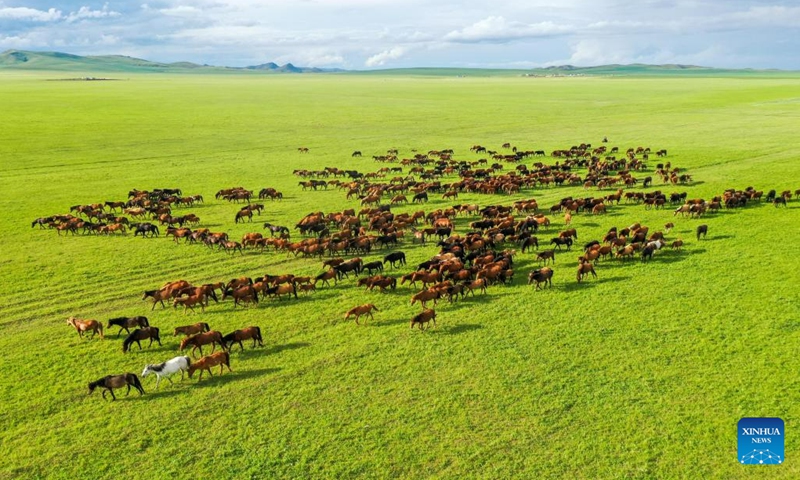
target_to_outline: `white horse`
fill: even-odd
[[[156,389],[157,389],[161,378],[163,377],[170,381],[170,383],[175,385],[169,377],[173,374],[179,371],[181,372],[181,379],[183,381],[184,371],[188,371],[191,361],[188,356],[179,356],[160,364],[148,364],[145,366],[141,376],[146,378],[151,372],[157,375]]]

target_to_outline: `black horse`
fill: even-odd
[[[402,265],[406,265],[406,257],[404,252],[394,252],[385,256],[383,260],[383,264],[389,263],[394,269],[398,261]]]
[[[550,244],[554,244],[559,248],[557,249],[561,250],[561,245],[565,245],[567,246],[567,250],[570,250],[573,243],[571,238],[569,237],[564,238],[560,237],[554,237],[556,238],[552,238]]]
[[[114,318],[109,320],[107,328],[111,328],[112,326],[116,326],[120,327],[117,337],[119,337],[122,331],[125,330],[127,334],[130,334],[130,328],[137,327],[149,327],[149,322],[147,318],[143,316],[137,316],[135,317],[122,317]]]
[[[102,393],[103,399],[106,400],[106,393],[110,391],[113,401],[117,400],[112,390],[115,388],[122,388],[123,386],[127,386],[126,397],[130,392],[130,388],[132,384],[142,396],[145,392],[141,383],[136,375],[132,373],[126,373],[126,374],[106,376],[98,380],[88,384],[89,394],[91,395],[96,388],[100,387],[104,389]]]
[[[535,282],[535,289],[537,290],[541,289],[540,285],[543,284],[552,288],[552,277],[554,273],[552,269],[548,267],[544,267],[544,268],[531,271],[528,276],[528,285]]]
[[[383,270],[383,263],[380,261],[374,261],[363,265],[362,270],[367,270],[369,275],[372,275],[373,271],[374,270],[380,272],[384,271]]]
[[[159,236],[159,231],[157,226],[153,224],[145,222],[147,223],[139,223],[132,225],[135,229],[134,233],[134,237],[141,233],[143,238],[147,237],[148,235],[153,236]]]
[[[140,350],[142,349],[140,342],[140,340],[151,339],[148,347],[152,346],[153,340],[156,340],[160,346],[162,346],[159,334],[159,329],[156,327],[146,327],[144,328],[136,329],[126,337],[123,343],[123,351],[124,353],[128,351],[130,347],[134,342],[139,346]]]

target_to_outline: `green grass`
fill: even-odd
[[[380,168],[369,157],[393,147],[402,151],[455,148],[457,159],[478,159],[467,151],[475,142],[497,148],[506,141],[527,149],[556,149],[609,136],[611,145],[667,148],[670,160],[698,180],[689,187],[653,187],[708,198],[728,188],[800,189],[800,167],[795,140],[800,122],[797,79],[698,78],[694,79],[470,79],[371,77],[138,76],[121,82],[46,82],[43,74],[16,73],[0,76],[3,127],[0,131],[0,296],[1,477],[262,478],[372,477],[503,478],[797,478],[800,449],[795,430],[800,413],[796,379],[800,313],[797,301],[800,203],[793,199],[788,210],[762,205],[708,216],[709,238],[697,243],[692,233],[699,222],[629,204],[611,208],[607,217],[575,216],[580,244],[638,220],[656,230],[669,220],[677,224],[668,239],[684,238],[684,252],[660,252],[650,264],[603,262],[596,268],[600,279],[575,284],[576,253],[557,256],[553,290],[535,292],[523,282],[534,265],[531,254],[517,256],[515,285],[493,287],[487,296],[437,308],[439,327],[425,332],[409,331],[411,288],[385,294],[362,292],[348,282],[296,301],[266,301],[256,309],[234,310],[230,303],[211,306],[205,314],[187,315],[172,309],[150,311],[140,292],[180,278],[201,282],[272,273],[316,274],[321,262],[272,253],[229,256],[200,246],[177,245],[166,239],[67,237],[29,227],[33,218],[66,211],[71,205],[124,198],[130,188],[181,187],[186,194],[204,194],[207,204],[183,210],[198,214],[204,226],[238,237],[261,226],[232,224],[237,206],[212,199],[218,189],[238,185],[253,189],[273,186],[286,195],[255,220],[291,225],[311,210],[335,211],[356,205],[338,191],[303,192],[291,170],[335,166],[369,172]],[[109,373],[140,372],[144,364],[172,358],[178,350],[172,327],[203,320],[224,333],[251,324],[261,325],[267,347],[232,354],[233,373],[153,391],[154,379],[145,379],[146,394],[108,403],[86,393],[86,383]],[[786,464],[766,470],[736,464],[736,422],[743,416],[779,416],[786,421]],[[123,355],[114,330],[103,340],[81,340],[64,322],[69,315],[101,319],[141,313],[162,329],[164,346]],[[565,196],[598,195],[567,187],[529,190],[512,197],[463,196],[458,203],[505,203],[533,196],[545,207]],[[375,321],[362,328],[341,319],[347,308],[369,301],[379,306]],[[405,245],[410,267],[434,254],[436,248]],[[556,216],[554,228],[538,236],[546,240],[563,226]],[[434,197],[425,211],[451,204]],[[349,157],[358,148],[364,159]]]

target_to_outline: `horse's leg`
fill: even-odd
[[[238,342],[240,346],[242,351],[244,351],[243,344],[241,340],[238,341]],[[254,348],[255,346],[255,340],[254,342]]]
[[[157,390],[158,390],[161,377],[161,373],[160,375],[157,371],[157,382],[155,388]]]
[[[172,385],[174,386],[174,382],[171,380],[170,376],[165,376],[165,377],[171,384]]]
[[[142,349],[142,348],[139,340],[136,340],[136,342],[138,346],[140,349],[141,351]]]

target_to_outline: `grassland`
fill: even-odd
[[[238,185],[253,189],[271,186],[284,192],[285,201],[270,203],[260,221],[291,225],[311,210],[333,211],[355,205],[339,191],[302,192],[291,172],[295,168],[347,167],[366,172],[379,168],[368,157],[394,147],[407,157],[413,149],[455,148],[457,159],[478,159],[467,151],[475,143],[498,147],[504,142],[545,151],[609,137],[611,145],[667,148],[670,161],[695,176],[688,195],[707,198],[729,188],[800,189],[796,135],[800,124],[798,79],[695,78],[691,79],[484,79],[360,77],[141,76],[118,82],[46,82],[47,75],[17,73],[0,76],[2,124],[0,131],[0,295],[0,426],[0,478],[247,478],[393,477],[482,478],[798,478],[800,447],[794,430],[800,417],[797,348],[800,340],[798,200],[784,210],[765,205],[708,216],[709,240],[696,242],[691,235],[698,222],[631,205],[614,207],[606,217],[574,217],[581,243],[638,220],[654,229],[671,220],[687,245],[683,253],[661,252],[651,264],[606,262],[597,267],[599,278],[577,286],[574,277],[577,253],[557,257],[553,290],[535,292],[524,284],[525,274],[536,265],[531,256],[518,256],[514,286],[492,288],[486,297],[439,307],[439,327],[425,333],[408,329],[410,288],[369,295],[347,283],[298,300],[265,302],[258,309],[234,310],[231,304],[212,305],[205,315],[185,315],[172,309],[150,311],[140,292],[181,277],[198,283],[266,273],[318,274],[320,262],[271,253],[234,256],[160,239],[65,237],[29,227],[33,218],[66,211],[70,205],[124,198],[130,188],[181,187],[186,194],[204,194],[207,204],[191,208],[209,228],[229,231],[234,239],[260,225],[233,225],[235,206],[212,199],[218,189]],[[177,341],[168,336],[174,326],[202,320],[225,332],[253,323],[262,326],[267,347],[232,354],[233,373],[153,391],[154,380],[145,379],[145,397],[132,396],[111,404],[86,394],[86,383],[109,373],[140,372],[145,363],[165,360],[176,354]],[[736,422],[743,416],[781,416],[787,424],[786,464],[770,469],[736,464]],[[104,340],[82,341],[63,321],[70,315],[103,319],[143,313],[165,332],[163,346],[123,355],[114,331]],[[463,196],[458,202],[488,204],[535,196],[545,206],[567,195],[585,195],[581,188],[529,190],[512,197]],[[341,320],[346,309],[369,300],[382,309],[366,328]],[[410,266],[431,256],[437,249],[405,244]],[[425,211],[450,204],[434,198]],[[364,159],[349,157],[358,148]]]

